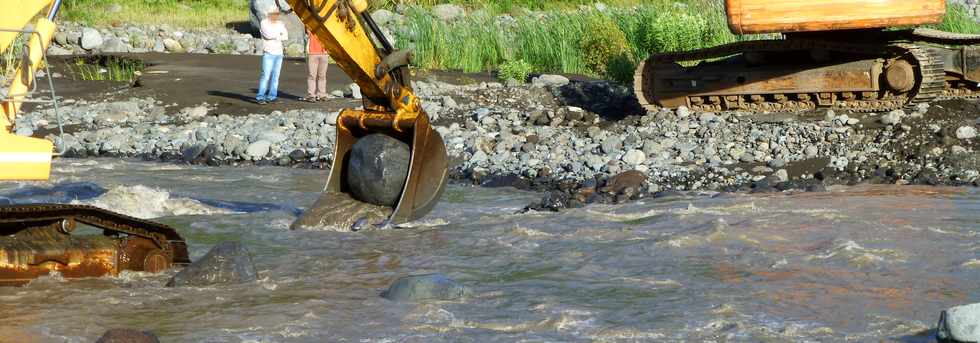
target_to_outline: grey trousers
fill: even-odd
[[[307,59],[308,61],[308,79],[307,77],[308,88],[307,97],[327,97],[326,82],[326,75],[329,64],[328,55],[324,54],[310,54]]]

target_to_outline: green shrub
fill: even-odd
[[[580,39],[580,47],[586,67],[591,71],[597,75],[605,75],[609,62],[616,58],[624,58],[631,53],[625,34],[620,29],[618,25],[610,18],[601,14],[597,14],[588,17],[586,23],[585,29]]]
[[[499,69],[499,78],[504,80],[513,79],[522,82],[526,82],[529,76],[534,70],[534,66],[522,60],[518,59],[519,60],[510,60],[502,64]]]

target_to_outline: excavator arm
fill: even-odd
[[[411,153],[410,165],[405,185],[389,219],[389,223],[397,224],[421,218],[435,206],[448,180],[447,156],[442,137],[432,129],[428,116],[422,109],[420,101],[411,88],[407,69],[412,53],[395,49],[366,12],[367,4],[366,0],[286,0],[307,28],[323,45],[333,60],[360,86],[364,103],[363,109],[344,109],[338,117],[335,152],[331,170],[324,193],[352,193],[344,175],[357,170],[350,170],[348,161],[352,148],[360,138],[376,133],[388,135],[409,144]]]

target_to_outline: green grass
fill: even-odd
[[[948,9],[944,22],[935,28],[945,31],[964,33],[980,34],[980,25],[962,5],[951,5]]]
[[[61,19],[89,25],[104,26],[130,23],[159,25],[165,24],[184,29],[213,28],[224,28],[228,23],[249,21],[249,0],[66,0],[63,4]]]
[[[65,66],[68,72],[76,79],[88,81],[114,81],[129,82],[135,80],[144,68],[143,62],[139,60],[122,58],[111,56],[96,56],[94,57],[79,57],[67,62]]]
[[[645,1],[640,5],[629,7],[610,7],[607,11],[583,10],[546,12],[541,14],[517,16],[512,23],[499,24],[490,13],[473,15],[448,23],[436,19],[422,7],[412,7],[407,12],[408,30],[396,33],[400,47],[414,49],[416,66],[429,69],[461,70],[467,72],[478,72],[496,69],[506,61],[522,61],[530,65],[531,72],[568,73],[604,77],[626,83],[631,79],[636,63],[651,53],[706,47],[740,39],[728,31],[723,6],[717,1],[694,0],[684,3],[661,1]]]

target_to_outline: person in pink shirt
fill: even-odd
[[[300,100],[311,102],[316,102],[324,100],[327,96],[326,85],[326,75],[329,64],[328,56],[326,51],[319,40],[313,33],[307,30],[307,51],[308,73],[307,83],[308,87],[307,96]]]

